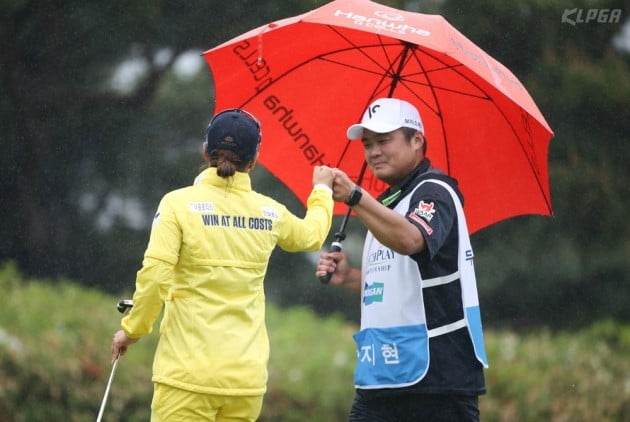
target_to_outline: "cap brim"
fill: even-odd
[[[347,129],[347,136],[349,140],[353,140],[362,138],[364,129],[367,129],[373,132],[378,133],[388,133],[394,131],[398,129],[403,126],[397,125],[387,125],[382,123],[377,125],[359,124],[355,124],[351,126]]]
[[[360,124],[354,124],[347,129],[347,135],[348,139],[353,140],[361,138],[363,134],[364,127]]]

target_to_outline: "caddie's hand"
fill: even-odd
[[[332,252],[322,251],[320,254],[320,259],[318,263],[315,275],[319,278],[324,276],[328,273],[332,273],[332,276],[330,280],[330,284],[335,285],[343,285],[345,282],[350,269],[347,257],[344,252]]]
[[[120,330],[115,333],[113,337],[111,349],[112,353],[112,363],[120,356],[124,355],[127,351],[129,345],[137,342],[139,339],[134,339],[127,336],[123,330]]]
[[[334,174],[333,193],[333,200],[340,202],[344,202],[348,199],[351,192],[354,188],[355,184],[347,175],[346,173],[341,170],[337,169],[333,169]]]
[[[312,178],[313,185],[320,184],[324,184],[332,188],[333,180],[335,176],[332,168],[324,165],[322,166],[314,166],[313,171],[313,180]]]

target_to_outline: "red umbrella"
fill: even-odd
[[[364,161],[361,143],[348,141],[345,136],[346,127],[360,120],[366,106],[378,97],[397,97],[417,105],[424,122],[428,146],[427,155],[434,165],[457,179],[466,200],[465,209],[471,233],[500,220],[523,214],[551,214],[547,157],[552,131],[527,91],[512,73],[455,29],[441,16],[406,12],[366,0],[335,0],[315,10],[259,27],[204,53],[214,77],[217,110],[233,107],[244,108],[257,116],[263,123],[263,143],[259,162],[283,182],[304,202],[311,188],[311,166],[322,164],[339,167],[357,180]],[[375,196],[387,188],[367,169],[361,185]],[[343,213],[346,207],[338,203],[335,213]]]

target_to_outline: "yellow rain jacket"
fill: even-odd
[[[153,381],[194,392],[225,395],[260,395],[266,391],[269,346],[265,323],[265,301],[263,282],[270,256],[276,244],[286,251],[315,251],[321,247],[330,229],[333,204],[330,189],[316,186],[308,199],[306,216],[301,220],[275,200],[252,191],[249,174],[238,172],[229,180],[217,176],[215,168],[208,168],[198,176],[194,185],[168,193],[162,199],[155,217],[142,267],[137,276],[133,310],[122,321],[122,328],[129,337],[137,338],[150,332],[164,305],[164,314],[160,327],[160,337],[153,365]]]

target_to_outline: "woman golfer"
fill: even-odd
[[[217,114],[209,124],[203,149],[206,166],[192,185],[166,194],[159,204],[141,269],[137,275],[133,310],[122,320],[121,329],[114,334],[112,345],[112,360],[126,353],[128,346],[150,332],[164,305],[164,314],[160,327],[160,336],[153,364],[154,391],[151,421],[255,421],[260,413],[266,388],[269,347],[265,323],[265,302],[263,282],[271,253],[276,245],[289,252],[319,250],[326,238],[331,225],[333,202],[331,188],[334,174],[327,166],[314,167],[313,189],[308,200],[308,209],[303,219],[296,217],[281,204],[252,190],[249,173],[256,163],[261,139],[260,123],[250,114],[240,109],[230,109]]]

